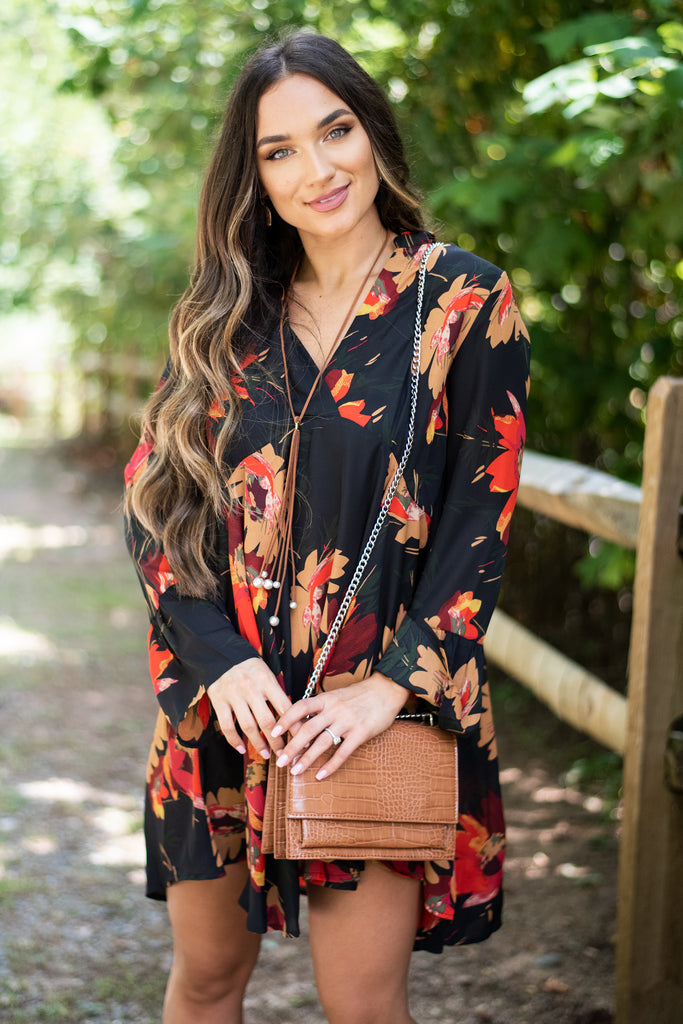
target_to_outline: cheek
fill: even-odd
[[[365,139],[359,142],[355,155],[355,160],[358,170],[372,179],[374,183],[377,179],[378,175],[372,150],[367,139]]]
[[[275,202],[286,200],[291,192],[292,184],[292,175],[287,173],[286,169],[277,167],[276,172],[269,173],[267,169],[260,177],[262,187],[266,193],[270,196],[272,201]]]

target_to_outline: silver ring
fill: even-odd
[[[323,730],[329,734],[333,741],[334,746],[339,745],[342,741],[342,737],[338,736],[328,727]]]

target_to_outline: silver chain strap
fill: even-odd
[[[415,319],[413,353],[411,363],[411,404],[408,431],[405,447],[401,458],[356,568],[315,665],[303,697],[308,698],[313,695],[336,641],[351,603],[368,563],[369,559],[385,520],[407,463],[413,444],[420,371],[422,323],[422,310],[427,263],[428,257],[438,243],[432,243],[423,254],[419,270],[416,314]]]

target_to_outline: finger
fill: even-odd
[[[360,744],[347,739],[339,746],[325,764],[318,769],[315,776],[317,780],[321,780],[331,775],[342,766],[353,752]],[[298,767],[299,762],[297,762],[292,771]]]
[[[262,746],[269,746],[274,752],[279,752],[284,748],[285,742],[282,737],[272,737],[271,733],[276,721],[276,717],[269,703],[264,700],[254,701],[251,710],[260,730]]]
[[[324,730],[316,737],[314,742],[301,754],[293,765],[291,771],[294,776],[300,774],[309,768],[322,756],[334,748],[334,741],[328,732]]]
[[[301,756],[303,752],[311,747],[319,735],[325,731],[326,719],[321,715],[315,715],[297,723],[296,733],[292,730],[289,735],[291,737],[278,758],[278,767],[292,762]]]
[[[220,728],[228,743],[241,754],[246,754],[246,748],[240,735],[236,728],[232,714],[227,706],[223,705],[219,708],[215,708]]]
[[[257,722],[249,706],[244,703],[232,708],[240,728],[243,734],[249,741],[254,749],[258,751],[263,758],[267,760],[270,756],[270,749],[262,735]]]
[[[321,697],[313,697],[300,700],[293,704],[281,714],[276,725],[272,731],[272,736],[279,736],[286,732],[293,732],[300,724],[304,720],[320,712],[324,709],[324,703]]]

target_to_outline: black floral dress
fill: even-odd
[[[244,757],[229,747],[218,727],[205,688],[232,666],[259,654],[294,701],[302,696],[316,652],[320,651],[404,448],[408,421],[410,372],[419,262],[432,236],[402,234],[329,364],[304,417],[298,460],[294,579],[286,578],[279,626],[270,625],[276,593],[253,583],[270,566],[262,564],[278,525],[291,431],[278,334],[246,358],[236,383],[243,407],[241,426],[228,451],[230,506],[219,526],[217,560],[220,595],[216,602],[178,596],[168,561],[135,521],[127,525],[127,538],[150,612],[149,652],[152,681],[161,707],[149,756],[146,799],[148,895],[164,899],[166,887],[178,880],[220,877],[224,865],[247,858],[250,878],[242,897],[250,930],[277,928],[298,936],[299,895],[304,882],[355,889],[363,862],[279,861],[260,850],[267,763],[250,744]],[[482,641],[498,595],[519,475],[528,382],[528,339],[504,272],[453,245],[437,245],[429,255],[424,297],[420,379],[415,438],[409,462],[323,678],[323,690],[349,685],[376,670],[410,690],[415,707],[437,708],[440,725],[458,735],[461,810],[452,861],[388,863],[389,870],[421,880],[425,900],[414,948],[440,952],[444,944],[481,941],[500,925],[505,840],[494,736]],[[318,371],[312,358],[290,331],[284,332],[294,408],[300,410]],[[125,472],[129,484],[154,454],[143,438]],[[211,441],[225,411],[219,398],[210,410],[207,431]],[[292,587],[297,608],[288,609]]]

